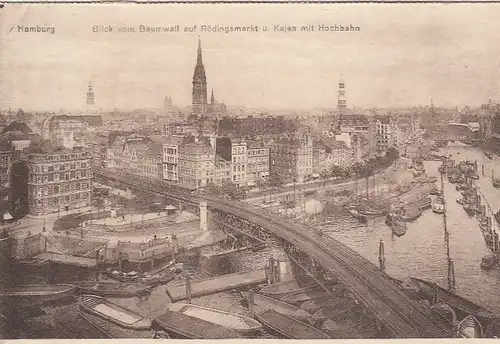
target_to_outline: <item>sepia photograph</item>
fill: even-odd
[[[500,334],[500,192],[500,44],[500,4],[354,4],[180,4],[17,4],[5,4],[0,10],[0,339],[353,339],[499,338]]]

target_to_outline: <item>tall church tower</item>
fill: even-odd
[[[194,71],[193,79],[192,102],[192,112],[195,114],[203,114],[206,112],[207,102],[207,87],[206,76],[202,58],[201,40],[199,39],[198,45],[197,62]]]
[[[86,102],[87,106],[93,107],[91,106],[93,106],[95,102],[94,97],[94,93],[92,87],[91,82],[89,82],[88,90],[86,94]]]
[[[342,113],[345,111],[346,107],[346,101],[345,88],[345,84],[343,78],[343,74],[341,70],[340,81],[339,79],[338,97],[338,101],[337,108],[340,113]]]

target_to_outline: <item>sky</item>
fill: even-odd
[[[500,20],[500,4],[253,4],[154,4],[67,4],[63,5],[8,4],[0,14],[0,109],[17,108],[37,110],[80,109],[85,105],[85,94],[90,80],[94,88],[96,105],[103,109],[130,109],[148,107],[161,108],[165,94],[169,95],[177,106],[187,106],[191,103],[193,69],[196,62],[197,41],[201,39],[209,93],[213,87],[217,99],[229,105],[268,108],[305,109],[315,107],[335,108],[341,69],[345,83],[348,107],[401,107],[430,104],[431,97],[437,106],[453,106],[478,105],[492,100],[500,100]],[[196,32],[129,33],[117,32],[118,27],[132,27],[139,31],[139,26],[167,26],[180,25],[181,30],[197,25]],[[240,33],[200,32],[200,25],[244,26],[257,25],[261,31]],[[360,26],[360,32],[317,32],[320,24]],[[18,25],[55,27],[55,34],[17,32]],[[274,25],[297,26],[298,32],[273,32]],[[94,25],[113,26],[113,33],[93,32]],[[302,25],[314,25],[316,32],[300,32]],[[270,31],[262,32],[263,26],[268,26]]]

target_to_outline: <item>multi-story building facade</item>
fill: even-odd
[[[270,163],[270,149],[261,143],[251,141],[247,143],[247,172],[247,184],[251,186],[260,180],[266,180],[269,178],[270,168],[269,161]]]
[[[231,146],[232,168],[232,182],[240,186],[245,186],[247,179],[247,146],[245,140],[241,139],[231,139]]]
[[[204,142],[197,142],[193,143],[189,143],[179,146],[178,167],[178,177],[180,183],[186,184],[197,188],[206,186],[208,184],[214,182],[215,151],[210,145]]]
[[[166,138],[165,143],[163,143],[163,178],[170,181],[177,182],[179,179],[178,169],[179,153],[179,148],[185,138],[181,137],[171,136]]]
[[[215,157],[215,175],[214,182],[219,185],[221,185],[225,183],[231,182],[232,178],[231,179],[232,171],[232,163],[230,160],[226,160],[220,156],[216,154]]]
[[[313,141],[310,135],[304,135],[298,138],[294,137],[282,137],[273,141],[272,143],[271,154],[270,173],[276,173],[283,176],[284,180],[289,182],[294,180],[300,182],[313,173]]]
[[[131,135],[126,137],[118,137],[107,151],[107,167],[111,169],[133,174],[143,177],[153,179],[162,178],[163,172],[163,155],[162,144],[154,141],[147,137],[136,135]]]
[[[338,141],[330,137],[326,137],[314,141],[313,146],[313,159],[314,171],[316,173],[328,170],[335,166],[346,167],[352,165],[354,161],[354,149],[348,147],[344,141]]]
[[[0,200],[8,196],[10,191],[11,183],[10,174],[11,176],[12,159],[13,151],[11,145],[7,144],[2,145],[2,142],[0,142]]]
[[[28,169],[28,195],[29,213],[33,215],[39,215],[78,209],[90,206],[91,202],[92,184],[93,176],[91,166],[91,155],[89,151],[81,148],[70,149],[40,153],[28,153],[26,162]]]
[[[375,121],[376,129],[376,148],[379,153],[387,151],[387,149],[393,146],[393,127],[391,119],[389,116],[378,116]]]

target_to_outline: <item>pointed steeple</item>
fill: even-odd
[[[212,87],[211,102],[212,105],[216,103],[215,102],[214,91]]]
[[[92,106],[90,105],[94,105],[95,100],[94,97],[94,93],[92,87],[91,80],[89,83],[88,90],[86,95],[87,105]]]
[[[197,65],[203,65],[202,56],[201,40],[199,37],[198,44],[197,61]]]
[[[192,108],[193,113],[199,114],[203,114],[205,112],[207,103],[207,87],[206,76],[202,59],[201,41],[199,38],[198,45],[197,62],[194,70],[193,79]]]
[[[345,84],[343,78],[343,70],[341,67],[341,70],[338,87],[338,100],[337,107],[338,111],[343,112],[346,107],[346,105]]]

